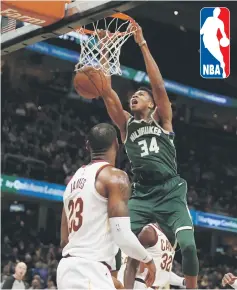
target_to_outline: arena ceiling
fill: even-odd
[[[224,80],[210,80],[202,79],[199,74],[199,52],[200,10],[204,7],[212,7],[215,2],[203,1],[150,1],[144,3],[137,7],[128,11],[128,14],[135,18],[141,25],[152,52],[159,63],[163,74],[166,78],[171,79],[197,87],[208,90],[212,92],[231,96],[237,98],[236,92],[237,86],[237,2],[223,1],[218,1],[218,7],[228,7],[231,14],[231,73],[230,77]],[[131,66],[139,67],[144,66],[140,57],[141,62],[137,61],[139,58],[139,53],[136,58],[136,52],[132,44],[125,50],[130,50],[131,46],[131,52],[133,57],[124,57],[124,62]]]
[[[136,18],[151,19],[156,22],[161,22],[167,24],[171,24],[179,28],[182,26],[187,30],[199,31],[199,25],[200,14],[200,10],[204,7],[213,7],[214,1],[149,1],[149,3],[145,3],[129,11],[129,14]],[[231,41],[237,41],[237,2],[225,1],[218,1],[218,6],[221,7],[221,6],[229,8],[231,15]],[[174,11],[178,11],[178,15],[174,15]]]
[[[181,1],[146,1],[138,6],[126,12],[133,17],[143,28],[144,34],[153,55],[158,63],[164,78],[172,80],[188,85],[215,93],[226,95],[237,98],[237,25],[237,2],[224,1],[218,1],[218,6],[229,7],[231,14],[231,74],[227,79],[221,80],[207,80],[200,77],[200,60],[199,49],[200,43],[199,28],[199,18],[201,7],[212,7],[215,2]],[[145,71],[144,62],[140,52],[133,40],[131,38],[123,47],[121,53],[121,64],[140,70]],[[78,51],[78,45],[59,39],[48,39],[50,43]],[[173,13],[177,11],[177,16]]]

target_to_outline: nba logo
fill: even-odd
[[[230,12],[228,8],[222,7],[203,7],[200,12],[200,74],[203,78],[212,79],[222,79],[227,78],[230,74]]]

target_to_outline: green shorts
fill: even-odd
[[[187,191],[187,185],[186,181],[178,176],[173,178],[162,184],[154,186],[143,186],[137,183],[135,186],[134,192],[128,204],[130,214],[132,231],[137,235],[146,224],[157,222],[167,236],[170,241],[173,242],[178,231],[188,229],[192,229],[193,225],[190,213],[188,208],[186,199]]]

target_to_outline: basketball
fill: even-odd
[[[224,37],[220,39],[220,44],[222,47],[226,47],[229,46],[230,41],[228,40],[230,39]]]
[[[81,96],[85,98],[90,99],[96,98],[102,95],[104,90],[108,87],[109,81],[101,70],[97,70],[92,67],[88,66],[87,66],[78,71],[75,77],[74,78],[74,86],[77,93]]]

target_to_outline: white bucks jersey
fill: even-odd
[[[89,165],[81,167],[75,174],[67,186],[63,197],[64,207],[67,216],[69,235],[69,242],[63,250],[63,256],[69,255],[84,258],[90,260],[104,262],[110,264],[118,250],[118,248],[115,244],[112,237],[109,225],[107,206],[108,201],[98,193],[95,187],[95,181],[98,173],[103,168],[110,165],[107,162],[98,162],[90,163]]]
[[[152,227],[156,232],[157,236],[157,240],[156,244],[152,247],[147,248],[147,250],[152,257],[156,266],[156,277],[153,286],[158,287],[162,287],[166,285],[169,281],[175,252],[166,236],[165,235],[155,224],[149,224],[148,226]],[[139,268],[138,271],[136,275],[136,278],[141,278],[139,279],[145,280],[147,272],[147,268],[143,273],[140,273]]]

